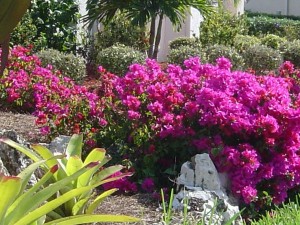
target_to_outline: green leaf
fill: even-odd
[[[8,224],[13,218],[17,216],[14,212],[24,204],[23,202],[24,202],[28,201],[38,189],[50,179],[57,170],[57,165],[53,167],[38,181],[38,182],[28,190],[17,198],[10,206],[7,211],[5,219],[6,224]]]
[[[0,175],[0,191],[1,195],[0,208],[0,223],[1,225],[4,224],[4,217],[8,208],[12,203],[16,197],[19,193],[21,189],[22,185],[22,181],[19,177],[11,176],[6,176]]]
[[[233,223],[241,214],[245,209],[244,207],[242,210],[237,213],[233,215],[234,216],[230,218],[224,225],[229,225],[233,224]]]
[[[54,155],[50,150],[43,146],[38,144],[34,144],[30,146],[32,147],[31,148],[37,152],[43,159],[47,160],[53,157]],[[58,161],[54,159],[52,160],[47,161],[46,166],[47,164],[48,168],[54,167],[53,166],[58,164]]]
[[[38,206],[50,198],[51,196],[71,182],[76,179],[82,174],[89,170],[90,169],[94,169],[92,168],[98,164],[93,164],[95,165],[87,165],[89,166],[83,168],[77,172],[70,176],[66,177],[62,180],[58,181],[36,193],[30,198],[26,201],[23,201],[23,204],[21,204],[15,208],[12,213],[14,214],[13,221],[11,222],[17,222],[17,221],[22,218],[26,218],[23,216],[25,215],[33,209],[37,208]],[[28,223],[32,222],[30,221],[31,222],[26,222]]]
[[[25,189],[27,185],[29,180],[34,172],[38,167],[46,162],[46,160],[42,160],[38,162],[36,162],[30,165],[26,168],[20,173],[18,175],[22,180],[22,186],[20,191],[19,194],[22,194]],[[18,197],[17,195],[16,197]]]
[[[83,174],[78,178],[77,183],[77,187],[83,187],[88,185],[92,179],[93,175],[98,171],[101,165],[99,163],[97,166]]]
[[[104,192],[95,199],[89,206],[86,211],[86,214],[93,214],[95,210],[102,201],[107,197],[114,193],[119,189],[115,188]]]
[[[91,162],[99,161],[102,162],[105,156],[106,152],[106,150],[102,148],[96,148],[94,149],[89,153],[84,162],[84,165],[86,165]]]
[[[55,179],[58,180],[59,180],[67,176],[67,174],[65,170],[65,165],[60,161],[64,161],[65,158],[62,157],[65,155],[60,155],[62,156],[58,158],[54,157],[54,155],[50,150],[45,147],[41,145],[36,144],[32,144],[34,145],[31,145],[32,149],[36,151],[43,159],[47,160],[46,164],[48,168],[48,169],[53,167],[55,165],[60,164],[59,170],[58,171],[55,175]],[[59,161],[57,159],[63,159]],[[49,160],[50,159],[52,160]]]
[[[74,134],[71,138],[69,142],[66,150],[67,158],[69,158],[71,156],[77,155],[80,159],[82,156],[82,151],[83,135],[81,134]]]
[[[29,210],[29,213],[15,221],[14,225],[21,225],[28,224],[34,221],[44,215],[45,215],[66,202],[73,198],[91,190],[96,187],[105,183],[115,180],[115,178],[111,178],[97,183],[93,185],[88,186],[75,189],[72,190],[60,196],[53,200],[48,202],[36,209],[32,211]],[[52,188],[53,190],[53,186],[57,185],[58,181],[57,183],[50,186],[41,191],[40,192],[44,192],[43,191],[48,188]],[[32,199],[36,200],[36,196],[33,196]],[[32,204],[36,201],[34,201],[30,203]],[[43,198],[45,194],[43,193]],[[46,191],[49,192],[49,190]],[[47,199],[50,197],[46,198]]]
[[[81,159],[80,157],[79,159],[79,157],[75,155],[76,156],[70,156],[70,157],[67,162],[66,169],[67,175],[71,175],[78,171],[79,170],[83,167],[83,163]]]
[[[106,168],[102,170],[96,174],[94,176],[92,180],[92,183],[95,183],[99,181],[103,180],[119,171],[123,169],[123,166],[119,165],[114,165],[116,166],[111,166]]]
[[[36,169],[41,165],[48,162],[49,161],[53,161],[53,160],[57,161],[57,159],[64,157],[61,155],[56,155],[58,156],[53,156],[50,158],[46,160],[42,160],[38,162],[36,162],[32,164],[22,171],[18,176],[19,177],[23,180],[22,183],[22,187],[20,193],[21,194],[22,194],[26,187],[30,178]],[[58,167],[57,168],[57,164],[54,164],[54,165],[49,168],[51,168],[50,170],[51,174],[55,173]],[[55,168],[54,170],[53,172],[53,168]]]
[[[93,215],[87,214],[83,215],[73,216],[49,222],[43,225],[68,225],[72,224],[73,225],[89,223],[98,222],[138,222],[141,220],[140,219],[128,216],[116,215]]]
[[[73,205],[72,211],[72,215],[77,215],[85,213],[83,211],[83,210],[86,205],[88,202],[90,198],[91,197],[87,197],[87,198],[82,199],[77,202],[77,203]]]

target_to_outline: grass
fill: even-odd
[[[300,224],[300,214],[299,195],[294,202],[290,201],[286,204],[282,204],[280,207],[276,205],[275,209],[268,212],[260,219],[251,223],[251,225],[295,225]]]

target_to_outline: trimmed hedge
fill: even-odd
[[[123,76],[127,72],[129,65],[130,65],[134,63],[142,63],[146,60],[146,55],[143,53],[131,47],[126,46],[121,44],[116,44],[116,45],[106,48],[99,52],[96,59],[96,64],[102,66],[110,72],[115,74],[119,76]]]
[[[234,70],[243,68],[244,62],[243,57],[233,48],[228,46],[220,45],[214,45],[206,48],[206,52],[207,58],[209,63],[215,63],[218,58],[223,57],[230,59],[231,62]]]
[[[171,49],[167,57],[168,59],[168,63],[183,65],[184,61],[192,57],[199,57],[203,63],[204,62],[206,61],[206,56],[204,51],[202,51],[200,50],[202,49],[189,46],[181,46],[176,49]]]
[[[86,67],[84,58],[80,56],[72,54],[73,53],[66,54],[54,49],[48,49],[37,52],[37,56],[41,59],[42,66],[46,67],[48,64],[53,66],[53,68],[60,71],[63,75],[68,77],[74,80],[75,81],[80,82],[86,75]]]
[[[295,40],[291,42],[288,41],[284,43],[281,45],[280,50],[282,54],[284,62],[285,61],[291,61],[296,67],[300,67],[300,40]]]
[[[242,52],[243,52],[249,48],[250,46],[257,45],[261,44],[261,40],[257,37],[248,35],[236,35],[235,39],[234,37],[234,41],[233,45],[237,51]]]
[[[255,17],[247,17],[247,22],[249,31],[248,35],[262,36],[268,34],[272,34],[279,35],[277,36],[288,38],[286,39],[291,40],[298,39],[300,36],[300,21],[296,20],[286,19],[278,19],[265,16],[259,16]]]
[[[245,61],[245,67],[248,68],[255,70],[256,74],[262,73],[266,71],[276,70],[282,62],[282,57],[279,51],[268,47],[264,45],[252,45],[254,46],[250,46],[247,50],[242,53],[242,55]]]
[[[261,42],[262,44],[272,48],[275,49],[279,49],[281,45],[285,42],[286,42],[286,39],[284,37],[280,37],[276,35],[272,34],[267,34],[267,35],[261,38]]]
[[[175,39],[171,41],[170,41],[169,45],[170,49],[177,49],[182,46],[195,47],[197,48],[201,46],[200,42],[195,38],[184,37],[180,37]]]

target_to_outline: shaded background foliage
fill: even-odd
[[[44,1],[42,0],[32,1],[31,7],[21,22],[12,35],[12,44],[18,44],[27,46],[32,43],[37,51],[46,48],[53,48],[65,52],[75,52],[76,48],[76,37],[77,33],[76,28],[79,18],[79,11],[77,2],[72,0],[59,1],[55,0]]]

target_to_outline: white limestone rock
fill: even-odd
[[[12,175],[16,176],[17,175],[30,165],[32,164],[32,160],[20,152],[16,150],[8,145],[0,142],[0,160],[2,163],[1,167],[2,167],[1,171],[6,175]],[[18,135],[15,131],[11,130],[1,130],[0,128],[0,138],[7,138],[12,140],[18,143],[23,146],[28,147],[29,147],[29,143],[27,142]],[[29,180],[29,184],[32,185],[36,183],[37,181],[37,174],[33,174]]]
[[[238,201],[231,196],[227,195],[229,183],[228,178],[226,174],[219,174],[216,169],[208,154],[198,154],[189,162],[184,163],[181,168],[181,173],[177,180],[179,185],[183,186],[180,192],[176,194],[172,205],[175,210],[183,210],[187,198],[189,212],[196,213],[200,218],[204,218],[207,224],[211,215],[211,211],[214,211],[212,216],[213,224],[219,224],[221,225],[225,223],[237,213],[239,213]],[[234,225],[239,225],[243,223],[240,217],[235,221]]]
[[[195,167],[195,186],[198,187],[202,187],[203,189],[214,190],[220,190],[221,186],[221,184],[218,173],[215,167],[208,154],[204,153],[205,154],[198,154],[194,157],[193,157],[192,161],[194,161]]]
[[[195,187],[195,172],[192,166],[192,163],[190,162],[186,162],[182,165],[181,170],[181,174],[178,178],[177,180],[177,184],[182,184],[193,187],[194,185]]]
[[[54,153],[64,154],[68,145],[69,142],[71,138],[70,136],[63,135],[59,135],[59,136],[54,139],[53,139],[49,145],[49,149]]]

